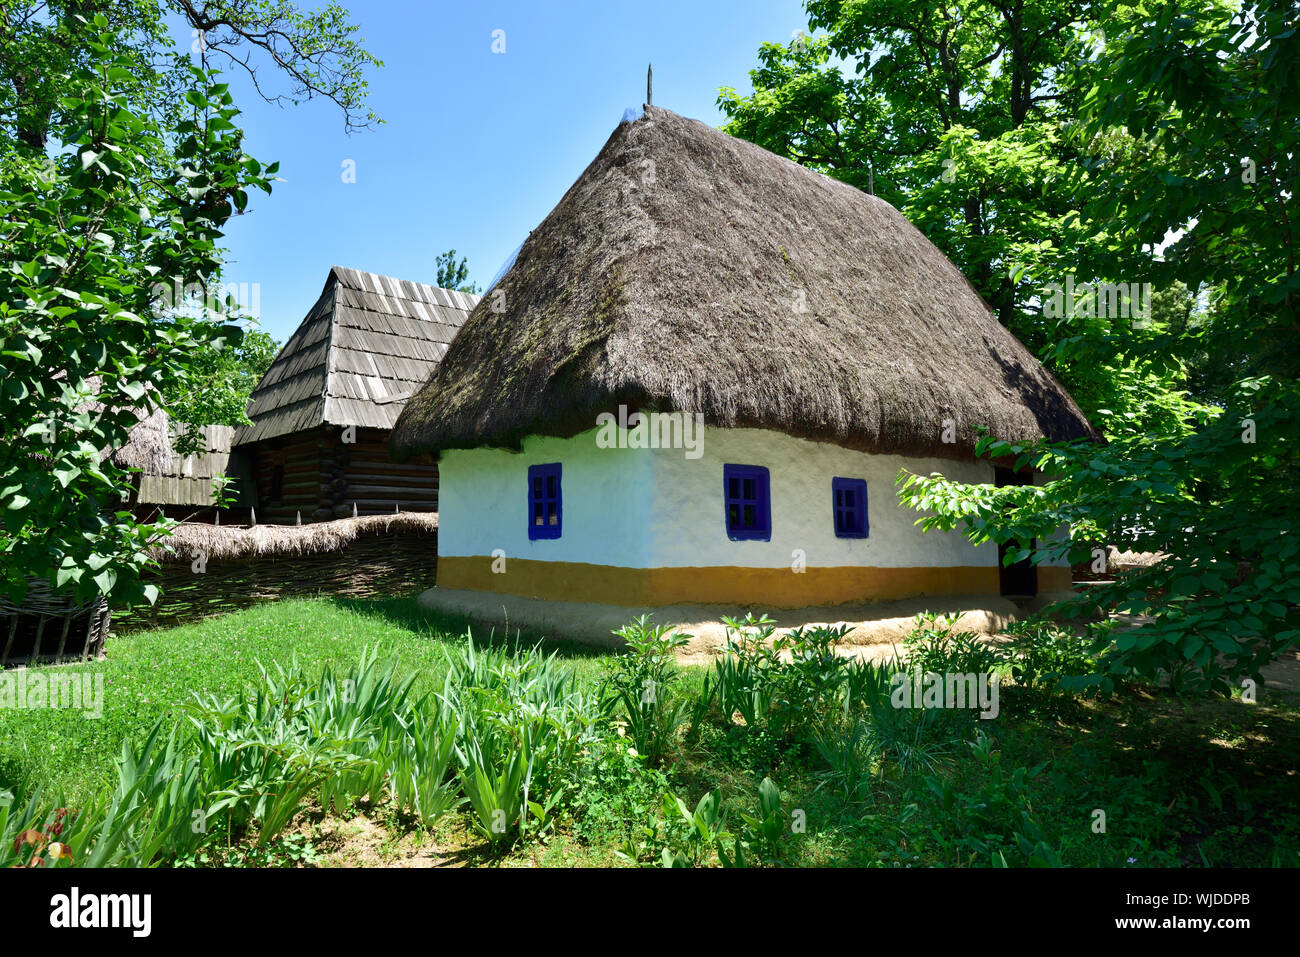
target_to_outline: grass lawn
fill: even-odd
[[[548,865],[627,863],[615,852],[642,844],[642,860],[656,859],[666,831],[645,834],[662,814],[664,792],[680,796],[692,810],[705,792],[718,793],[733,828],[756,807],[760,781],[769,776],[779,789],[783,817],[803,823],[787,830],[762,861],[783,865],[940,866],[1041,863],[1081,866],[1300,866],[1300,805],[1296,804],[1300,751],[1300,699],[1289,693],[1264,692],[1261,701],[1185,699],[1139,687],[1104,701],[1082,701],[1005,686],[999,719],[969,723],[960,736],[937,737],[922,766],[871,775],[851,788],[828,772],[828,759],[807,738],[749,726],[716,712],[686,726],[660,768],[647,768],[614,737],[592,758],[543,834],[495,851],[474,827],[465,806],[425,830],[390,807],[363,800],[340,814],[313,805],[273,847],[248,848],[224,861],[249,864]],[[71,711],[0,709],[0,789],[40,785],[75,807],[114,781],[114,762],[124,740],[140,740],[159,718],[180,723],[193,692],[232,694],[258,677],[258,665],[297,660],[313,672],[328,664],[345,671],[368,646],[417,679],[417,691],[441,686],[447,649],[463,642],[467,624],[420,610],[413,600],[358,601],[324,598],[269,604],[183,627],[112,638],[108,660],[88,666],[105,677],[104,715],[96,721]],[[569,645],[552,645],[582,686],[594,686],[611,655]],[[710,669],[686,668],[679,683],[685,699],[695,698]],[[984,736],[983,749],[970,746],[972,727]]]
[[[18,784],[37,784],[75,805],[114,779],[114,763],[124,739],[141,739],[159,719],[183,721],[183,707],[197,694],[233,695],[258,676],[259,663],[269,668],[294,659],[314,671],[329,665],[342,670],[355,663],[364,648],[379,646],[384,657],[396,660],[402,672],[418,675],[417,686],[423,691],[442,680],[446,642],[462,642],[468,623],[421,610],[413,599],[359,601],[326,597],[269,603],[185,626],[110,637],[107,660],[43,671],[88,671],[105,676],[103,717],[92,721],[76,711],[50,709],[19,711],[0,708],[0,789]],[[577,645],[555,645],[581,675],[594,672],[596,653]],[[475,637],[487,637],[488,631],[475,628]]]

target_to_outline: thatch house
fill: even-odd
[[[1093,433],[1071,396],[1003,326],[951,262],[888,203],[670,111],[648,106],[640,118],[620,124],[592,163],[523,245],[512,268],[474,310],[423,390],[408,402],[391,439],[398,454],[440,454],[441,495],[438,586],[549,599],[639,605],[722,603],[794,608],[864,600],[1058,590],[1069,586],[1069,568],[1049,566],[1004,576],[995,545],[975,547],[956,534],[924,534],[895,499],[895,479],[902,468],[978,482],[1017,481],[973,456],[977,425],[1003,437],[1068,439]],[[701,442],[691,439],[697,415],[706,423]]]
[[[258,521],[293,523],[300,514],[303,522],[402,511],[436,511],[438,503],[438,468],[430,457],[395,464],[388,453],[388,436],[407,398],[428,379],[479,296],[336,266],[331,269],[321,295],[281,351],[251,396],[248,412],[252,424],[236,429],[234,452],[247,456],[255,483]]]
[[[150,517],[159,514],[192,521],[247,522],[254,503],[252,478],[247,457],[231,454],[235,427],[223,425],[193,426],[182,424],[174,428],[197,431],[195,451],[182,455],[171,446],[181,444],[171,442],[164,456],[142,466],[133,498],[136,513]],[[217,510],[215,497],[218,479],[222,481],[222,508]]]
[[[159,404],[150,409],[143,407],[136,410],[138,418],[122,446],[104,451],[116,466],[134,471],[125,502],[141,519],[150,520],[161,514],[174,518],[207,521],[217,518],[214,503],[214,479],[225,477],[225,511],[236,520],[246,520],[251,501],[251,481],[238,458],[231,459],[232,427],[216,425],[198,427],[172,421]],[[198,433],[193,444],[183,439],[192,430]],[[177,448],[193,446],[195,451],[182,455]]]

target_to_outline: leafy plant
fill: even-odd
[[[757,799],[757,809],[755,814],[741,813],[741,817],[749,830],[752,839],[751,846],[756,848],[769,858],[774,859],[779,855],[782,840],[787,832],[782,809],[780,790],[770,777],[765,777],[759,785]]]
[[[1008,866],[1008,853],[1014,862],[1032,866],[1060,866],[1060,846],[1052,846],[1034,815],[1030,795],[1030,786],[1046,767],[1046,762],[1030,767],[1016,766],[1008,772],[1003,764],[1001,753],[989,737],[982,734],[968,746],[974,766],[971,776],[980,780],[978,787],[968,790],[948,777],[930,776],[925,779],[925,785],[935,802],[960,863],[970,863],[977,859],[996,866]]]
[[[951,613],[941,616],[929,611],[917,615],[905,639],[904,662],[906,667],[940,675],[955,674],[989,675],[997,665],[997,657],[993,649],[974,633],[954,629],[961,614]]]
[[[449,655],[448,672],[441,698],[456,719],[456,750],[459,780],[475,813],[478,828],[496,844],[513,834],[520,837],[547,825],[559,801],[570,787],[581,751],[597,738],[596,724],[603,714],[596,695],[576,689],[571,673],[559,665],[554,654],[544,655],[538,647],[508,654],[504,649],[478,648],[469,636],[464,646]]]
[[[1089,624],[1080,635],[1047,619],[1035,617],[1011,623],[1003,633],[1010,638],[999,650],[999,657],[1008,662],[1012,676],[1017,683],[1031,689],[1051,691],[1059,687],[1083,688],[1095,684],[1100,655],[1108,646],[1113,625],[1110,621]]]
[[[675,651],[689,644],[690,636],[670,631],[668,626],[652,624],[649,616],[644,615],[613,633],[626,644],[626,651],[617,657],[602,682],[601,695],[604,709],[611,714],[616,710],[627,723],[627,731],[636,748],[652,765],[659,763],[674,743],[677,733],[686,720],[690,704],[677,690],[678,672],[675,662]]]

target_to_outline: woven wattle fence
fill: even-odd
[[[163,593],[156,604],[114,613],[114,632],[193,621],[268,600],[323,594],[357,597],[402,595],[433,586],[436,574],[437,514],[405,513],[387,516],[372,516],[300,526],[256,526],[251,528],[192,524],[180,525],[165,545],[154,551],[160,567],[147,573],[144,580],[158,584]]]
[[[108,632],[110,611],[103,597],[82,603],[53,593],[47,581],[30,580],[22,602],[15,605],[0,596],[0,667],[84,659],[100,655]]]

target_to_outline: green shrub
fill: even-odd
[[[942,616],[935,613],[925,612],[916,616],[912,627],[905,639],[903,658],[906,668],[941,674],[987,674],[992,672],[999,662],[994,649],[975,633],[953,630],[961,614],[953,613]]]
[[[1081,636],[1044,618],[1034,617],[1013,623],[1003,632],[1010,638],[998,651],[1007,664],[1016,683],[1030,689],[1046,691],[1067,690],[1082,690],[1099,682],[1098,676],[1101,653],[1109,643],[1110,621],[1089,624]]]
[[[851,661],[835,651],[848,629],[823,626],[796,629],[773,637],[776,625],[767,615],[756,619],[750,614],[743,619],[722,618],[727,630],[725,655],[715,663],[713,679],[718,705],[727,721],[738,713],[748,727],[771,730],[778,739],[809,738],[816,724],[840,706]]]
[[[1033,812],[1029,787],[1046,767],[1046,761],[1032,767],[1017,766],[1009,770],[1004,766],[1001,753],[988,736],[981,734],[968,745],[973,764],[970,777],[978,779],[974,787],[964,786],[948,777],[930,776],[925,779],[925,786],[934,802],[957,863],[966,864],[983,862],[993,866],[1061,866],[1061,847],[1051,844]]]
[[[685,722],[690,708],[690,701],[679,692],[677,685],[680,675],[675,663],[675,651],[689,644],[690,636],[669,632],[667,626],[652,624],[650,617],[644,615],[613,633],[625,641],[626,651],[614,659],[601,683],[601,698],[606,714],[618,713],[626,722],[627,731],[637,750],[652,765],[659,763],[675,743],[677,733]]]
[[[589,843],[609,843],[620,845],[630,837],[639,825],[654,814],[661,804],[663,794],[669,789],[669,781],[662,771],[649,765],[644,755],[637,753],[627,737],[610,735],[593,744],[583,756],[575,778],[576,784],[568,804],[574,819],[574,829],[579,838]]]

